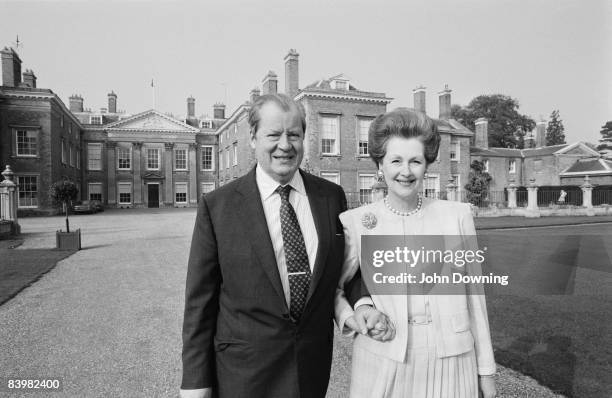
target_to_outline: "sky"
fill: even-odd
[[[251,1],[241,0],[207,1],[116,1],[14,1],[0,0],[0,47],[15,46],[17,34],[21,43],[17,50],[23,62],[22,69],[33,69],[39,87],[52,89],[67,105],[70,94],[83,95],[86,108],[98,109],[107,106],[107,95],[112,89],[118,96],[118,108],[134,114],[153,108],[179,116],[185,116],[187,96],[196,98],[196,115],[211,115],[214,102],[227,104],[226,116],[247,99],[252,88],[260,86],[269,69],[279,75],[279,90],[284,90],[284,57],[292,47],[299,52],[300,87],[343,72],[359,90],[381,92],[394,99],[387,109],[413,105],[413,89],[423,84],[427,89],[427,114],[438,117],[438,93],[447,85],[452,91],[452,104],[464,105],[480,94],[505,94],[518,100],[521,112],[537,120],[548,119],[553,109],[559,109],[568,142],[580,141],[597,142],[602,125],[612,118],[612,0],[433,0],[425,1],[367,0]],[[156,87],[152,95],[151,79]]]

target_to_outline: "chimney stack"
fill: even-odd
[[[488,149],[488,119],[484,118],[480,118],[475,121],[475,147],[481,148]]]
[[[451,94],[450,96],[451,91],[446,84],[444,90],[438,93],[439,95],[439,119],[445,120],[449,120],[451,115]]]
[[[117,113],[117,96],[113,91],[107,95],[108,99],[108,112],[111,113]]]
[[[252,105],[259,96],[260,96],[260,92],[259,88],[256,87],[252,89],[250,93],[250,102]]]
[[[278,83],[277,76],[273,71],[269,71],[267,75],[264,77],[263,82],[263,90],[262,90],[264,95],[269,94],[276,94],[277,92],[277,87]]]
[[[542,120],[536,123],[536,146],[537,148],[546,146],[546,120]]]
[[[194,98],[191,96],[187,98],[187,119],[195,119],[195,98]]]
[[[70,111],[74,113],[79,112],[83,112],[83,102],[84,102],[83,98],[79,95],[73,94],[75,95],[70,96],[69,99],[69,107]]]
[[[414,100],[414,109],[419,112],[426,114],[426,89],[425,87],[421,85],[413,90]]]
[[[12,48],[4,47],[4,49],[0,52],[1,56],[2,68],[2,85],[8,87],[18,87],[21,82],[21,61],[18,55]]]
[[[26,71],[22,73],[23,79],[23,85],[27,87],[34,88],[36,88],[36,82],[37,78],[32,70],[26,69]]]
[[[216,119],[225,119],[225,110],[226,106],[222,103],[215,103],[213,107],[213,118]]]
[[[285,64],[285,92],[289,97],[293,99],[297,94],[299,90],[299,55],[295,49],[290,49],[288,53],[284,58]]]

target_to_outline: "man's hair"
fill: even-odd
[[[255,136],[259,126],[260,118],[260,110],[267,102],[273,102],[279,106],[282,110],[287,112],[293,109],[297,110],[301,120],[301,124],[304,135],[306,131],[306,127],[305,112],[303,106],[299,103],[296,102],[287,95],[280,93],[273,94],[267,94],[257,97],[250,109],[248,119],[251,136]]]

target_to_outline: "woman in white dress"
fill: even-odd
[[[384,199],[340,214],[346,239],[345,260],[336,300],[336,320],[342,331],[359,330],[354,340],[350,398],[477,398],[480,391],[485,398],[496,397],[494,375],[496,370],[489,330],[485,298],[482,294],[456,295],[383,295],[374,293],[356,303],[356,312],[347,300],[342,287],[352,278],[360,267],[361,235],[476,235],[470,205],[421,197],[423,180],[428,166],[437,159],[440,137],[434,122],[424,114],[401,107],[378,117],[372,122],[369,133],[369,147],[370,155],[384,176],[389,192]],[[384,336],[376,341],[376,328],[369,333],[355,325],[363,325],[364,313],[375,309],[387,315],[394,327],[395,336],[391,341],[384,325],[378,324]]]

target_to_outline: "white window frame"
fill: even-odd
[[[452,179],[453,177],[453,182],[456,186],[457,192],[460,192],[461,190],[461,178],[460,174],[451,174]]]
[[[188,150],[185,148],[175,148],[174,153],[174,169],[178,171],[184,171],[188,170]],[[183,152],[184,154],[184,167],[178,167],[178,159],[179,161],[177,154],[179,152]]]
[[[228,146],[225,151],[225,157],[226,169],[229,169],[230,167],[230,150]]]
[[[88,197],[87,195],[88,200],[99,200],[101,203],[103,200],[103,196],[102,183],[97,183],[93,182],[95,183],[88,183]],[[92,199],[91,196],[93,194],[97,194],[97,192],[92,192],[92,187],[99,187],[99,189],[100,199]]]
[[[483,162],[483,171],[488,173],[489,171],[489,167],[490,167],[489,163],[489,159],[484,159]]]
[[[103,123],[103,116],[101,115],[90,115],[89,122],[89,124],[96,125],[102,125]]]
[[[233,163],[232,161],[233,166],[237,166],[238,162],[238,158],[237,143],[233,143]]]
[[[427,195],[428,190],[433,190],[434,196],[432,197],[438,199],[440,191],[440,177],[439,173],[426,173],[423,183],[423,192],[424,196],[428,196]],[[430,183],[429,181],[434,181],[434,183]],[[431,187],[433,184],[433,188]]]
[[[80,169],[80,148],[77,147],[76,150],[76,168],[79,169]]]
[[[376,181],[376,174],[372,173],[358,173],[358,184],[359,200],[360,204],[371,203],[372,201],[372,186]],[[362,181],[362,178],[367,178],[371,179],[369,186],[365,187]],[[364,196],[363,191],[368,191],[368,197],[367,201],[361,200]]]
[[[340,172],[338,171],[321,171],[320,173],[320,177],[334,183],[338,185],[340,185]]]
[[[147,148],[146,153],[146,169],[149,170],[160,170],[161,168],[161,152],[160,148]],[[155,151],[157,154],[157,167],[150,167],[150,162],[149,164],[150,158],[150,151]]]
[[[214,171],[215,169],[215,157],[214,146],[210,145],[202,145],[201,148],[201,160],[200,165],[201,171]],[[204,168],[205,149],[210,149],[210,162],[211,168],[209,169]]]
[[[100,143],[87,143],[87,170],[97,171],[102,170],[102,144]],[[91,156],[93,147],[94,148],[98,148],[100,157],[98,158],[100,159],[94,159],[99,162],[99,166],[97,168],[93,167],[92,166],[92,161]]]
[[[215,183],[213,182],[201,182],[201,194],[205,194],[210,192],[215,189]],[[210,187],[212,189],[207,189],[206,187]]]
[[[118,182],[117,187],[117,203],[121,205],[131,205],[133,200],[133,196],[132,183],[130,182]],[[124,186],[129,186],[130,200],[129,202],[122,202],[121,199],[121,187]]]
[[[131,170],[132,168],[132,149],[131,147],[123,146],[117,146],[117,170]],[[121,151],[127,151],[127,160],[130,166],[126,167],[121,167]]]
[[[450,151],[449,156],[451,161],[455,161],[456,162],[460,160],[460,142],[455,140],[451,140],[450,147]],[[455,157],[453,157],[453,152],[455,155]]]
[[[17,202],[18,208],[24,208],[22,209],[33,208],[38,208],[39,206],[40,183],[39,181],[40,179],[38,174],[22,174],[15,176],[17,177],[16,181],[18,185],[17,194]],[[23,178],[35,178],[36,191],[24,191],[27,192],[31,192],[35,193],[35,197],[29,198],[30,204],[26,205],[22,205],[20,192],[20,188],[25,187],[25,183],[20,180]]]
[[[15,155],[18,157],[37,157],[39,152],[39,130],[28,129],[14,128],[15,146]],[[33,153],[19,153],[19,133],[25,133],[24,139],[27,140],[21,143],[28,146],[28,152],[35,152]],[[33,143],[34,148],[31,147]],[[33,139],[33,142],[29,141]]]
[[[68,156],[69,163],[71,167],[74,167],[74,156],[73,145],[69,143],[68,148],[69,149]]]
[[[508,170],[510,174],[515,174],[516,172],[516,159],[509,159],[509,166]]]
[[[336,156],[340,154],[340,115],[321,114],[320,117],[320,151],[322,156]],[[333,140],[333,150],[329,152],[324,152],[324,140]],[[331,121],[335,121],[335,131],[326,131],[326,121]],[[334,135],[334,137],[332,138],[327,137],[327,134]],[[329,128],[333,127],[333,123],[331,123]]]
[[[369,151],[368,153],[369,145],[368,138],[369,128],[373,120],[372,118],[359,117],[357,121],[357,152],[358,156],[365,156],[363,157],[369,156]],[[368,123],[366,128],[364,133],[364,131],[362,123]],[[362,146],[362,143],[365,143],[365,146]],[[366,151],[362,151],[363,148]],[[363,136],[365,132],[365,137]]]
[[[186,205],[188,202],[188,186],[187,182],[175,182],[174,187],[174,203],[178,205]],[[183,201],[178,201],[177,196],[178,194],[182,194],[183,192],[185,195],[185,200]],[[179,190],[180,187],[180,192]]]

